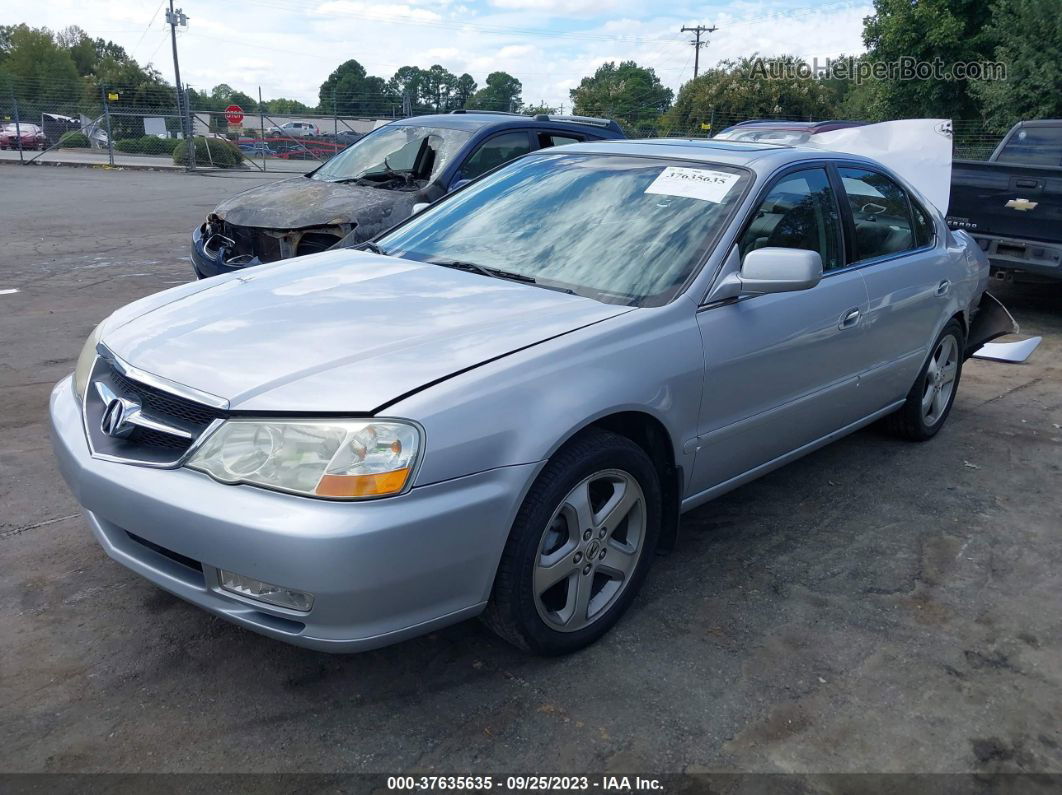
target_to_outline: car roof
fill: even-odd
[[[763,172],[793,162],[839,158],[872,162],[860,156],[826,150],[809,146],[707,139],[658,138],[654,139],[618,139],[565,145],[563,153],[614,154],[676,159],[745,167],[752,167],[757,171]],[[539,152],[547,154],[554,150],[546,149]]]
[[[851,127],[864,126],[870,122],[855,120],[794,121],[761,119],[744,121],[730,126],[721,132],[727,132],[738,129],[750,129],[821,132]]]
[[[423,115],[394,120],[385,126],[427,126],[451,128],[473,132],[489,128],[495,130],[518,128],[546,129],[576,131],[585,133],[591,131],[603,137],[615,137],[622,134],[619,128],[613,121],[597,120],[593,123],[574,119],[552,118],[548,119],[518,114],[469,111],[460,111],[452,113]]]

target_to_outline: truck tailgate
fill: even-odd
[[[1062,243],[1062,167],[1026,166],[995,162],[956,160],[953,164],[951,200],[947,219],[950,226],[978,234],[1052,243]]]

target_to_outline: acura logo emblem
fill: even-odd
[[[117,396],[114,392],[101,382],[96,382],[95,386],[104,404],[104,409],[100,422],[101,431],[108,436],[116,438],[124,438],[129,436],[137,426],[136,419],[141,410],[141,406],[138,402]]]
[[[101,420],[101,430],[110,437],[123,438],[129,436],[135,428],[135,424],[129,421],[130,417],[141,408],[138,403],[115,397],[107,404]]]

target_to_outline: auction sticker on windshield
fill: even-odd
[[[715,203],[720,203],[740,177],[738,174],[696,168],[666,167],[646,189],[644,193],[692,198]]]

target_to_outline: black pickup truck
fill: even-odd
[[[1019,122],[1008,132],[987,161],[957,160],[953,162],[950,205],[947,221],[951,228],[965,230],[975,238],[988,257],[995,277],[1037,281],[1044,279],[1062,280],[1062,119]]]

